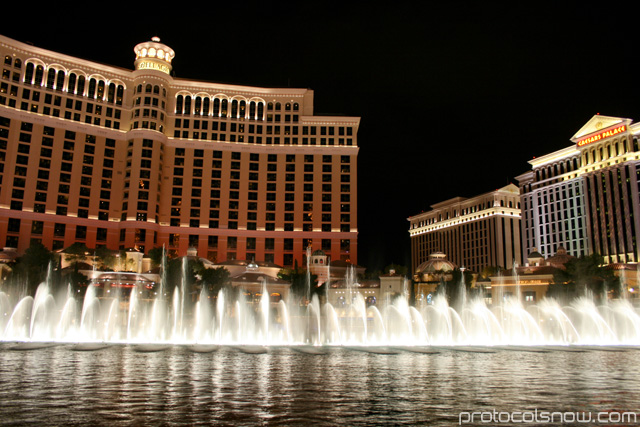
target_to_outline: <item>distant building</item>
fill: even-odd
[[[443,252],[451,262],[474,272],[478,272],[487,266],[497,266],[510,269],[515,263],[521,263],[520,218],[520,199],[518,187],[511,183],[503,188],[471,198],[458,197],[431,206],[432,210],[407,218],[410,224],[409,231],[411,242],[412,270],[415,274],[419,265],[427,261],[430,255],[437,252]]]
[[[269,273],[270,269],[261,267],[254,262],[249,262],[246,266],[245,271],[235,274],[231,276],[231,286],[241,288],[246,300],[246,301],[256,304],[260,303],[265,291],[268,293],[270,303],[275,304],[282,300],[288,300],[291,283],[281,279]]]
[[[554,283],[554,273],[559,269],[565,269],[565,264],[574,257],[568,254],[561,245],[554,256],[547,259],[535,249],[529,254],[525,264],[506,271],[502,274],[490,277],[490,287],[491,303],[497,304],[508,298],[519,298],[524,305],[536,304],[546,296],[549,286]]]
[[[574,145],[528,161],[532,169],[517,178],[521,192],[522,220],[522,239],[524,251],[528,253],[537,248],[543,256],[555,253],[561,245],[569,254],[577,257],[596,253],[602,255],[606,263],[637,263],[640,258],[638,243],[640,236],[640,149],[639,144],[640,124],[634,124],[631,119],[594,115],[571,139]]]
[[[302,263],[308,246],[325,251],[332,259],[357,263],[357,169],[359,117],[314,116],[314,92],[310,89],[254,87],[214,83],[174,77],[172,65],[176,52],[156,38],[136,45],[132,52],[133,71],[65,55],[0,36],[0,57],[2,64],[0,91],[0,245],[14,247],[20,255],[35,240],[51,250],[59,250],[79,241],[90,248],[102,246],[115,250],[135,248],[145,255],[154,247],[166,247],[169,255],[184,256],[190,246],[212,262],[239,259],[263,261],[288,267]]]
[[[435,252],[429,255],[429,259],[419,265],[415,268],[413,276],[414,296],[415,303],[420,305],[432,303],[435,296],[437,288],[441,283],[451,281],[453,277],[453,273],[458,267],[456,264],[448,260],[446,255],[441,252]]]

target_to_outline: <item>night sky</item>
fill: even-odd
[[[407,217],[426,211],[432,204],[458,196],[471,197],[504,186],[529,169],[528,160],[571,145],[570,138],[596,113],[640,120],[639,88],[640,58],[637,47],[640,33],[628,7],[611,1],[590,6],[583,2],[566,3],[561,7],[541,2],[495,6],[485,2],[447,2],[447,6],[416,6],[399,2],[382,2],[382,6],[303,2],[295,5],[271,2],[233,6],[213,2],[205,9],[179,13],[167,8],[167,15],[151,15],[125,8],[121,18],[110,4],[89,13],[87,2],[75,9],[65,3],[61,14],[13,20],[0,29],[2,35],[62,53],[133,70],[133,46],[156,36],[176,51],[173,67],[177,77],[250,86],[313,88],[315,95],[315,114],[361,116],[358,188],[359,263],[372,271],[391,263],[411,265]]]

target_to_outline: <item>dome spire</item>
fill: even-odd
[[[135,46],[134,51],[136,54],[135,66],[136,70],[155,70],[170,74],[172,69],[171,62],[175,56],[175,52],[168,46],[160,42],[160,37],[154,36],[150,41],[139,44]]]

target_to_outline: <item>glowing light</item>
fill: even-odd
[[[598,141],[621,133],[626,131],[626,125],[622,125],[617,127],[603,131],[599,133],[583,139],[578,141],[577,144],[578,148]]]

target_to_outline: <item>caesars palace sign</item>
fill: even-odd
[[[606,130],[585,138],[577,142],[577,147],[581,147],[606,138],[619,134],[623,132],[627,129],[626,125],[622,125],[617,127]]]

